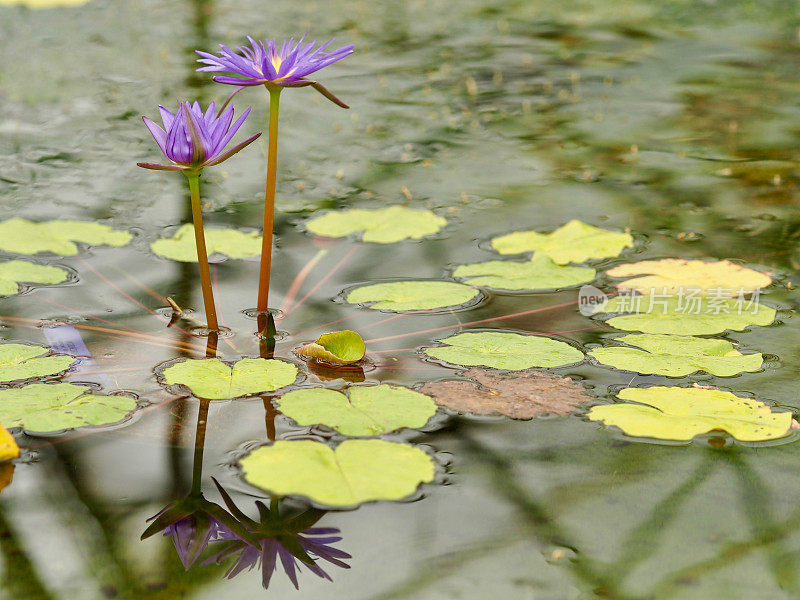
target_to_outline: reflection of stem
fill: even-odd
[[[273,315],[268,312],[260,312],[257,317],[257,326],[260,333],[259,338],[259,347],[260,357],[266,359],[273,359],[276,342],[275,338],[276,334],[276,329]]]
[[[271,441],[275,441],[276,437],[275,417],[280,414],[278,410],[274,408],[271,402],[271,397],[267,396],[262,397],[265,410],[265,421],[267,438]]]
[[[191,202],[196,244],[203,296],[205,310],[209,329],[214,330],[219,330],[214,302],[207,254],[204,235],[202,211],[199,186],[199,173],[186,171],[186,176],[188,180],[191,194]]]
[[[269,288],[271,265],[272,242],[274,223],[274,214],[276,183],[277,159],[277,146],[279,103],[281,87],[276,85],[273,89],[268,88],[270,94],[268,155],[267,162],[267,172],[263,226],[262,252],[261,256],[257,310],[265,313],[268,309]]]
[[[204,444],[210,400],[200,399],[199,402],[194,452],[191,494],[197,496],[201,494]]]

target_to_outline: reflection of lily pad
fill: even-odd
[[[344,237],[362,231],[364,242],[391,243],[407,239],[417,239],[437,233],[448,222],[429,210],[413,209],[398,205],[375,209],[352,209],[328,213],[310,220],[305,224],[308,231],[318,235],[334,238]]]
[[[509,290],[543,290],[563,288],[590,282],[595,278],[595,270],[590,268],[557,265],[545,254],[537,253],[529,262],[493,261],[459,266],[454,272],[453,277],[467,279],[470,285]]]
[[[19,448],[14,438],[7,429],[0,424],[0,461],[4,461],[16,458],[18,458],[20,453]],[[6,487],[0,483],[0,491]],[[0,476],[0,481],[3,479]]]
[[[32,255],[46,252],[66,256],[77,255],[78,249],[77,242],[93,246],[101,245],[124,246],[131,240],[132,236],[128,231],[120,231],[99,223],[68,220],[59,220],[40,222],[34,222],[20,218],[11,218],[0,223],[0,250],[12,253]]]
[[[297,350],[300,355],[333,364],[351,364],[359,361],[364,357],[366,348],[363,340],[359,334],[353,331],[345,330],[321,335],[315,342],[303,346]]]
[[[568,378],[556,377],[550,374],[533,371],[503,375],[496,375],[479,368],[473,368],[462,374],[470,380],[449,380],[425,383],[419,390],[431,396],[436,403],[457,412],[481,415],[502,415],[517,419],[528,419],[545,414],[556,415],[566,415],[575,411],[581,403],[591,400],[581,385]]]
[[[585,357],[582,352],[564,342],[541,336],[502,332],[478,332],[457,334],[439,341],[445,346],[428,348],[423,351],[429,356],[453,364],[468,366],[483,366],[507,370],[522,370],[534,367],[555,367],[578,363]]]
[[[688,441],[697,435],[714,431],[724,431],[742,441],[759,441],[783,437],[789,433],[792,421],[791,412],[773,412],[766,404],[717,389],[666,387],[659,386],[647,388],[626,388],[620,391],[619,398],[637,403],[594,406],[589,412],[589,419],[616,426],[629,436],[669,440]]]
[[[539,251],[547,255],[557,264],[580,263],[593,259],[617,257],[624,248],[633,247],[633,237],[628,233],[609,231],[592,226],[579,221],[573,220],[552,232],[545,234],[534,231],[515,232],[492,239],[492,247],[501,254],[514,254]]]
[[[441,281],[400,281],[394,282],[373,284],[360,287],[349,292],[346,297],[347,302],[354,304],[372,303],[369,308],[377,310],[407,311],[435,309],[461,305],[474,299],[481,294],[477,289],[460,283]]]
[[[402,428],[421,428],[436,411],[435,403],[426,395],[398,386],[382,384],[375,386],[354,386],[347,389],[347,394],[333,390],[321,388],[296,390],[283,395],[276,403],[281,412],[302,426],[325,425],[346,436],[372,436],[390,432]]]
[[[607,271],[607,275],[614,277],[635,277],[617,284],[618,289],[638,291],[645,295],[652,294],[674,294],[691,292],[714,295],[720,297],[731,297],[750,292],[770,285],[771,279],[769,275],[725,260],[715,261],[670,259],[644,261],[620,265]]]
[[[70,356],[44,356],[50,351],[46,347],[22,344],[9,343],[0,345],[0,382],[8,382],[52,375],[65,371],[75,363],[76,359]]]
[[[637,348],[623,347],[596,348],[588,353],[602,364],[625,370],[646,374],[656,374],[674,377],[680,377],[699,371],[704,371],[716,376],[729,377],[739,373],[757,371],[762,366],[762,357],[760,353],[744,355],[735,350],[731,342],[721,339],[710,339],[684,336],[644,334],[646,335],[626,335],[613,340]]]
[[[23,427],[26,431],[39,433],[54,432],[89,425],[106,425],[116,423],[128,417],[138,406],[133,398],[121,395],[107,396],[92,394],[92,387],[66,383],[48,384],[38,383],[27,385],[23,387],[0,390],[0,421],[8,428]]]
[[[419,485],[433,480],[435,469],[432,459],[423,451],[407,444],[389,442],[376,439],[362,440],[346,440],[333,449],[323,443],[309,440],[278,441],[271,445],[258,448],[240,460],[245,479],[251,484],[279,496],[293,495],[304,496],[318,503],[333,507],[348,507],[375,500],[401,500],[413,494]]]
[[[216,358],[190,359],[178,362],[164,369],[163,374],[164,381],[170,385],[178,384],[186,386],[197,397],[208,399],[227,399],[273,391],[293,383],[297,376],[297,368],[290,363],[281,360],[257,358],[245,358],[236,362],[232,367]]]
[[[652,297],[642,296],[618,296],[611,299],[599,311],[606,313],[623,313],[606,320],[607,324],[618,329],[655,334],[698,335],[716,334],[728,330],[740,331],[751,325],[767,326],[773,322],[776,314],[775,310],[763,304],[744,302],[737,299],[698,297],[690,301],[676,297],[659,299]]]
[[[24,283],[33,284],[55,284],[62,283],[67,280],[69,275],[66,270],[58,267],[17,260],[11,260],[0,263],[0,295],[4,296],[17,294],[19,290],[19,285]]]
[[[244,232],[234,229],[206,228],[204,233],[207,252],[209,256],[216,254],[223,255],[233,259],[238,259],[259,256],[261,252],[262,236],[257,232]],[[172,260],[184,262],[198,262],[193,224],[182,224],[172,237],[159,239],[151,244],[151,249],[155,254]]]

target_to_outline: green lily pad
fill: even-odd
[[[0,295],[7,296],[19,293],[19,286],[24,283],[33,284],[55,284],[62,283],[68,279],[69,273],[64,269],[58,267],[17,260],[11,260],[0,263]]]
[[[453,364],[467,366],[483,366],[506,370],[522,370],[534,367],[557,367],[581,362],[584,358],[583,353],[567,343],[542,336],[500,332],[478,332],[476,333],[462,333],[438,341],[446,346],[423,349],[428,356]]]
[[[0,421],[8,428],[21,427],[30,432],[43,433],[53,432],[85,426],[107,425],[117,423],[128,417],[137,407],[136,399],[121,395],[108,396],[92,394],[92,387],[67,383],[48,384],[36,383],[21,387],[0,390]]]
[[[0,344],[0,382],[9,382],[58,374],[70,368],[77,360],[70,356],[45,356],[50,351],[47,347],[12,343]]]
[[[303,496],[321,504],[332,507],[349,507],[374,500],[401,500],[413,494],[419,485],[434,480],[435,467],[431,457],[420,449],[406,444],[368,438],[368,440],[346,440],[333,449],[323,443],[309,440],[281,441],[258,448],[239,461],[247,482],[272,494],[283,496],[292,495]]]
[[[228,399],[273,391],[291,384],[296,380],[298,371],[295,365],[281,360],[257,358],[245,358],[238,361],[231,366],[214,357],[202,359],[187,359],[176,363],[164,369],[162,375],[165,382],[169,385],[179,384],[185,386],[197,397],[208,399]]]
[[[295,390],[284,395],[275,402],[280,411],[302,426],[325,425],[347,436],[375,436],[402,428],[422,428],[436,412],[436,405],[430,397],[401,386],[382,384],[374,386],[354,386],[347,389],[346,393],[324,388]]]
[[[100,245],[123,246],[130,242],[132,235],[126,231],[115,230],[109,226],[98,223],[69,220],[57,220],[41,222],[35,222],[20,218],[11,218],[0,223],[0,250],[13,253],[30,255],[47,252],[64,256],[76,255],[79,249],[75,242],[95,246]]]
[[[617,396],[621,399],[637,403],[593,406],[588,414],[588,419],[619,427],[626,435],[667,440],[688,441],[697,435],[714,431],[725,431],[740,441],[759,441],[783,437],[789,433],[792,425],[792,414],[788,412],[773,412],[768,405],[755,400],[739,397],[729,392],[716,389],[669,387],[658,386],[646,388],[624,388]]]
[[[364,357],[366,349],[363,339],[358,333],[348,330],[322,334],[315,342],[303,346],[297,350],[300,355],[333,364],[351,364],[359,361]]]
[[[362,239],[366,242],[385,243],[392,243],[408,239],[417,239],[438,233],[448,221],[428,210],[410,208],[400,205],[376,209],[351,209],[328,213],[310,220],[306,224],[307,230],[314,234],[334,238],[344,237],[363,231]]]
[[[563,266],[555,264],[546,254],[536,253],[529,262],[493,261],[459,266],[454,272],[454,277],[464,279],[471,285],[507,290],[545,290],[563,288],[578,285],[592,281],[596,273],[594,269],[585,267]]]
[[[609,231],[589,225],[577,220],[573,220],[552,232],[545,234],[534,231],[516,232],[494,238],[491,243],[493,248],[501,254],[514,254],[537,251],[546,254],[557,264],[580,263],[590,260],[617,257],[625,248],[633,247],[633,237],[628,233]]]
[[[401,281],[395,282],[372,284],[356,288],[349,292],[346,297],[347,302],[354,304],[372,303],[369,308],[377,310],[387,310],[400,312],[407,311],[436,309],[461,305],[473,300],[481,294],[478,290],[465,284],[443,281]]]
[[[597,312],[612,313],[624,313],[606,320],[607,324],[618,329],[654,334],[695,335],[717,334],[727,330],[740,331],[751,325],[766,326],[773,322],[776,314],[775,310],[763,304],[750,305],[737,299],[698,297],[690,301],[676,297],[660,299],[653,297],[653,306],[650,307],[650,296],[618,296],[611,299],[603,306],[599,307]]]
[[[204,234],[207,252],[209,256],[216,254],[223,255],[233,259],[238,259],[261,256],[262,236],[257,232],[244,232],[234,229],[206,228]],[[165,258],[182,262],[198,262],[193,224],[182,224],[171,238],[160,238],[151,244],[151,250],[156,254]]]
[[[622,347],[597,348],[588,353],[601,363],[619,369],[637,372],[643,374],[656,374],[674,377],[682,377],[698,371],[702,371],[721,377],[729,377],[742,372],[752,372],[760,369],[763,361],[761,353],[744,355],[735,350],[732,343],[723,339],[712,339],[683,336],[643,334],[622,336],[613,340],[636,348]]]

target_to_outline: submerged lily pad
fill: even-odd
[[[262,236],[257,232],[244,232],[234,229],[206,228],[204,234],[207,252],[209,256],[216,254],[226,256],[232,259],[238,259],[261,256]],[[171,238],[160,238],[151,244],[151,250],[156,254],[165,258],[182,262],[198,262],[193,224],[182,224]]]
[[[69,220],[57,220],[41,222],[35,222],[20,218],[11,218],[0,223],[0,250],[13,253],[30,255],[47,252],[64,256],[76,255],[79,250],[76,242],[94,246],[100,245],[123,246],[129,243],[133,236],[129,232],[117,230],[100,223]]]
[[[417,239],[437,233],[446,225],[447,221],[428,210],[410,208],[400,205],[376,209],[351,209],[328,213],[310,220],[305,224],[308,231],[318,235],[334,238],[344,237],[359,232],[363,232],[362,238],[364,242],[392,243],[408,239]]]
[[[433,480],[435,469],[431,457],[420,449],[406,444],[370,439],[366,440],[346,440],[333,449],[323,443],[309,440],[281,441],[258,448],[240,460],[245,480],[249,483],[270,493],[282,496],[291,495],[303,496],[321,504],[332,507],[349,507],[374,500],[401,500],[413,494],[419,485]]]
[[[360,361],[364,357],[366,349],[364,341],[358,333],[348,330],[322,334],[315,342],[303,346],[297,350],[300,355],[333,364],[347,365]]]
[[[58,374],[70,368],[77,360],[70,356],[46,356],[50,350],[46,347],[24,344],[9,343],[0,345],[0,382],[9,382]]]
[[[633,237],[628,233],[609,231],[589,225],[577,220],[573,220],[552,232],[545,234],[534,231],[516,232],[494,238],[491,243],[493,248],[501,254],[514,254],[537,251],[546,254],[557,264],[580,263],[593,259],[617,257],[624,248],[633,247]]]
[[[13,295],[19,293],[19,286],[24,283],[33,284],[55,284],[62,283],[68,279],[69,274],[66,270],[59,267],[44,265],[18,260],[11,260],[0,263],[0,295],[4,296]]]
[[[449,380],[425,383],[419,390],[431,396],[436,403],[457,412],[479,415],[502,415],[517,419],[530,419],[544,414],[559,415],[571,414],[584,402],[591,400],[582,386],[568,378],[532,371],[503,375],[497,375],[478,368],[473,368],[462,374],[470,380]]]
[[[596,273],[594,269],[585,267],[563,266],[555,264],[546,254],[536,253],[529,262],[493,261],[459,266],[454,272],[454,277],[464,279],[471,285],[507,290],[545,290],[563,288],[587,283],[593,280]]]
[[[609,300],[603,307],[599,307],[598,312],[611,313],[624,313],[606,320],[607,324],[618,329],[654,334],[697,335],[717,334],[727,330],[740,331],[751,325],[765,326],[772,323],[776,315],[775,310],[763,304],[743,302],[738,299],[699,297],[691,301],[677,297],[659,299],[653,298],[646,296],[618,296]]]
[[[622,347],[597,348],[588,353],[601,363],[619,369],[646,374],[656,374],[674,377],[682,377],[698,371],[703,371],[721,377],[729,377],[742,372],[750,372],[760,370],[763,356],[759,353],[744,355],[735,350],[732,343],[723,339],[712,339],[684,336],[644,334],[622,336],[613,340],[636,348]]]
[[[584,357],[583,353],[567,343],[542,336],[520,334],[508,332],[478,332],[474,333],[463,333],[439,340],[444,346],[423,349],[427,355],[449,363],[466,366],[483,366],[506,370],[522,370],[534,367],[557,367],[581,362]]]
[[[422,428],[437,410],[434,402],[427,396],[404,387],[382,384],[374,386],[351,386],[344,393],[329,389],[320,388],[295,390],[284,395],[275,402],[280,411],[302,426],[325,425],[346,436],[372,436],[390,432],[402,428]]]
[[[281,360],[257,358],[245,358],[238,361],[231,366],[216,358],[188,359],[176,363],[166,368],[162,374],[165,382],[169,385],[179,384],[185,386],[197,397],[208,399],[227,399],[273,391],[291,384],[296,380],[298,371],[295,365]]]
[[[19,447],[14,438],[6,428],[0,423],[0,461],[5,461],[20,457],[19,456],[20,452]],[[0,492],[5,486],[0,485]]]
[[[594,406],[589,412],[589,419],[618,427],[627,435],[667,440],[688,441],[697,435],[714,431],[725,431],[740,441],[759,441],[784,437],[790,432],[793,415],[789,412],[773,412],[768,405],[755,400],[739,397],[729,392],[716,389],[669,387],[658,386],[647,388],[625,388],[617,395],[621,399],[637,403]]]
[[[93,394],[90,386],[62,383],[53,384],[35,383],[20,388],[0,389],[0,421],[8,428],[21,427],[30,432],[42,433],[53,432],[90,425],[94,426],[114,424],[128,417],[137,407],[136,399],[121,395],[108,396]]]
[[[732,297],[744,293],[749,293],[769,285],[772,281],[769,275],[725,260],[719,261],[688,260],[678,259],[663,259],[643,261],[620,265],[607,271],[607,275],[614,277],[628,277],[643,275],[617,284],[618,289],[638,291],[645,295],[653,293],[675,295],[682,291],[686,293],[694,290],[700,294],[711,294],[721,297]]]
[[[480,293],[477,289],[461,283],[442,281],[400,281],[395,282],[371,284],[356,288],[349,292],[346,297],[347,302],[354,304],[372,303],[369,308],[377,310],[403,311],[426,310],[462,305],[478,297]]]

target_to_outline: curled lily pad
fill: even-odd
[[[435,468],[431,457],[421,449],[406,444],[374,439],[361,440],[346,440],[333,449],[321,442],[306,440],[280,441],[256,449],[239,461],[246,481],[270,493],[282,496],[293,495],[306,497],[320,504],[332,507],[351,507],[365,502],[379,500],[401,500],[413,494],[419,485],[433,480]]]
[[[205,242],[208,255],[223,255],[233,259],[238,259],[259,256],[261,252],[262,236],[257,232],[243,232],[235,229],[205,228]],[[182,262],[198,262],[193,224],[182,224],[172,237],[159,239],[151,244],[151,250],[156,254],[165,258]]]
[[[69,274],[66,270],[59,267],[38,264],[26,261],[14,260],[0,262],[0,295],[4,296],[13,295],[19,293],[19,286],[24,283],[31,284],[58,284],[67,281]]]
[[[344,237],[362,231],[363,242],[392,243],[407,239],[417,239],[437,233],[446,225],[447,221],[428,210],[410,208],[400,205],[376,209],[353,209],[331,212],[310,220],[305,224],[308,231],[318,235],[334,238]]]
[[[374,386],[351,386],[343,392],[321,388],[295,390],[284,395],[275,402],[280,411],[302,426],[325,425],[346,436],[372,436],[390,432],[402,428],[422,428],[437,410],[434,403],[427,395],[399,386],[382,384]]]
[[[377,310],[404,311],[426,310],[450,307],[461,305],[477,298],[481,294],[478,290],[465,284],[443,281],[400,281],[394,282],[372,284],[356,288],[349,292],[346,297],[347,302],[354,304],[362,304],[371,303],[369,308]]]
[[[565,415],[572,413],[584,402],[591,400],[581,385],[567,378],[534,371],[502,375],[494,374],[479,368],[473,368],[462,374],[469,380],[449,380],[425,383],[419,390],[431,396],[436,403],[457,412],[479,415],[502,415],[517,419],[530,419],[544,414]]]
[[[491,243],[493,248],[501,254],[515,254],[529,252],[540,252],[547,255],[557,264],[580,263],[588,260],[609,258],[618,256],[623,249],[633,246],[633,237],[628,233],[609,231],[589,225],[577,220],[573,220],[552,232],[545,234],[534,231],[526,231],[516,232],[494,238]]]
[[[100,245],[123,246],[130,242],[132,235],[126,231],[115,230],[109,226],[99,223],[69,220],[57,220],[41,222],[35,222],[20,218],[11,218],[0,223],[0,250],[12,253],[31,255],[48,252],[64,256],[76,255],[79,249],[76,242],[94,246]]]
[[[507,290],[545,290],[563,288],[578,285],[592,281],[596,274],[594,269],[585,267],[563,266],[555,264],[548,256],[537,252],[529,262],[493,261],[459,266],[453,273],[454,277],[466,280],[471,285]]]
[[[440,340],[443,346],[423,349],[426,355],[453,364],[467,366],[483,366],[506,370],[522,370],[534,367],[557,367],[581,362],[584,357],[583,353],[567,343],[542,336],[520,334],[508,332],[478,332],[459,334]]]
[[[46,347],[24,344],[9,343],[0,345],[0,382],[9,382],[58,374],[68,369],[78,361],[74,357],[68,356],[49,356],[50,349]]]
[[[5,461],[19,457],[20,452],[19,447],[14,438],[7,429],[0,424],[0,461]],[[6,486],[0,486],[0,491]]]
[[[187,359],[173,364],[163,370],[162,375],[165,382],[169,385],[179,384],[185,386],[197,397],[208,399],[228,399],[273,391],[291,384],[296,380],[298,371],[293,364],[276,359],[246,358],[239,360],[231,366],[214,357],[202,359]]]
[[[760,441],[784,437],[789,433],[792,425],[792,414],[788,412],[773,412],[768,405],[758,401],[737,396],[729,392],[716,389],[671,387],[658,386],[647,388],[624,388],[617,397],[637,404],[622,403],[592,407],[588,414],[588,419],[619,427],[626,435],[667,440],[688,441],[697,435],[714,431],[724,431],[740,441]]]
[[[21,387],[0,390],[0,421],[8,428],[22,427],[29,432],[42,433],[55,432],[78,427],[106,425],[117,423],[127,418],[137,407],[136,399],[121,395],[108,396],[93,394],[90,386],[63,383],[51,384],[36,383]]]
[[[732,297],[744,293],[748,293],[770,285],[771,277],[767,274],[725,260],[713,261],[672,259],[661,259],[636,262],[617,266],[607,271],[610,277],[635,277],[617,284],[618,289],[637,291],[645,295],[661,293],[675,295],[681,292],[696,291],[696,293],[727,297]]]
[[[360,361],[365,355],[366,349],[363,339],[356,331],[345,330],[321,335],[315,342],[303,346],[297,350],[298,354],[310,358],[323,361],[328,363],[341,365],[350,364]]]
[[[635,347],[619,347],[597,348],[588,353],[602,364],[625,370],[646,374],[656,374],[674,377],[682,377],[698,371],[703,371],[721,377],[729,377],[742,372],[750,372],[760,370],[763,361],[760,353],[744,355],[735,350],[732,343],[723,339],[712,339],[684,336],[643,334],[622,336],[613,340]]]
[[[610,299],[604,306],[598,307],[598,312],[620,314],[607,320],[607,324],[618,329],[654,334],[697,335],[716,334],[728,330],[740,331],[751,325],[767,326],[775,320],[776,310],[757,302],[725,298],[697,297],[690,300],[679,297],[656,298],[652,296],[626,296],[622,295]]]

